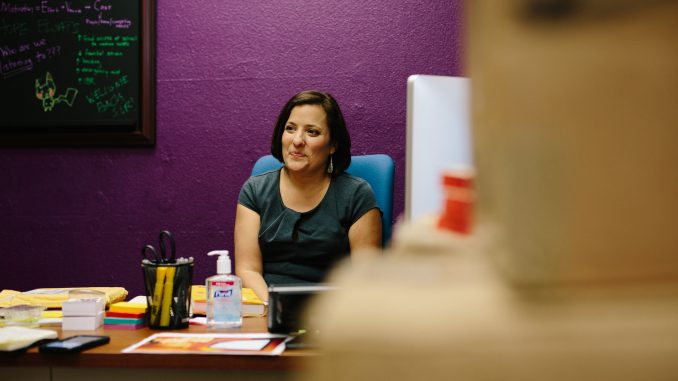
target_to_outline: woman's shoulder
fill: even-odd
[[[351,190],[356,190],[364,188],[372,189],[368,182],[364,179],[359,177],[354,176],[346,172],[344,172],[339,175],[334,180],[338,187],[342,189]]]
[[[346,210],[351,213],[350,221],[354,221],[367,211],[377,206],[376,197],[368,181],[363,178],[346,173],[343,173],[335,178],[335,187],[333,192],[339,205],[343,205],[348,207]]]
[[[279,170],[272,170],[249,177],[242,187],[238,199],[239,203],[258,213],[267,205],[265,204],[276,198],[274,196],[278,189]]]
[[[253,175],[248,178],[247,182],[257,184],[266,184],[272,182],[276,182],[279,177],[280,169],[275,169],[266,171],[259,174]]]
[[[278,176],[281,170],[281,168],[276,168],[278,169],[273,169],[254,175],[251,176],[251,178],[263,179],[266,178],[274,178]]]
[[[251,192],[260,193],[277,187],[280,169],[267,171],[256,175],[250,176],[247,181],[243,185],[243,190],[248,190]]]

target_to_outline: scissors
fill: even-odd
[[[155,247],[149,244],[144,246],[142,249],[142,258],[150,261],[157,264],[160,263],[175,263],[176,259],[175,242],[171,233],[165,230],[160,232],[159,237],[159,242],[160,254],[155,248]],[[165,242],[166,241],[170,242],[169,243],[170,258],[167,257],[167,250]],[[149,251],[153,259],[148,256]]]

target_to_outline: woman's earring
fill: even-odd
[[[332,174],[334,170],[332,158],[332,156],[330,156],[330,161],[329,165],[327,169],[327,173]]]

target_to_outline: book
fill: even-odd
[[[126,302],[133,303],[147,304],[147,297],[144,295],[138,295],[131,299]]]
[[[104,325],[104,329],[109,330],[133,330],[140,329],[146,327],[146,322],[144,321],[143,323],[135,324],[106,324]]]
[[[42,312],[42,315],[39,321],[39,326],[61,326],[63,317],[62,311],[58,310],[47,310]]]
[[[134,325],[143,324],[145,320],[145,318],[128,318],[114,317],[110,317],[106,316],[104,319],[104,324],[107,325],[123,324]]]
[[[126,313],[122,312],[113,312],[109,311],[107,312],[106,313],[106,317],[111,317],[128,318],[132,318],[134,319],[141,318],[145,317],[145,312]]]
[[[109,311],[105,313],[104,322],[104,328],[107,329],[131,329],[130,330],[142,328],[146,326],[146,312],[113,312]]]
[[[242,317],[260,317],[266,315],[266,305],[256,294],[251,288],[242,288]],[[193,314],[206,315],[206,289],[205,285],[193,285],[191,289],[191,305]]]
[[[264,316],[266,313],[266,305],[256,294],[252,289],[248,288],[243,288],[242,291],[242,311],[243,316]]]
[[[137,303],[123,302],[119,302],[111,305],[108,312],[125,313],[134,313],[145,312],[147,308],[147,304]]]
[[[13,351],[26,348],[41,340],[50,339],[56,339],[58,335],[56,331],[52,330],[38,329],[15,326],[0,328],[0,351]]]
[[[123,287],[80,287],[78,288],[41,288],[23,292],[8,290],[2,290],[0,293],[0,307],[8,307],[16,305],[21,305],[44,306],[47,308],[61,309],[63,301],[68,300],[70,291],[97,291],[105,294],[107,305],[124,300],[128,293]]]

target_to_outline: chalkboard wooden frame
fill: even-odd
[[[155,113],[156,99],[155,43],[156,17],[156,0],[140,0],[140,23],[139,38],[140,50],[139,85],[140,93],[138,126],[132,130],[118,132],[106,126],[93,126],[87,129],[64,126],[60,128],[43,128],[39,126],[21,127],[0,131],[0,147],[47,147],[70,146],[154,146],[156,139],[156,117]]]

